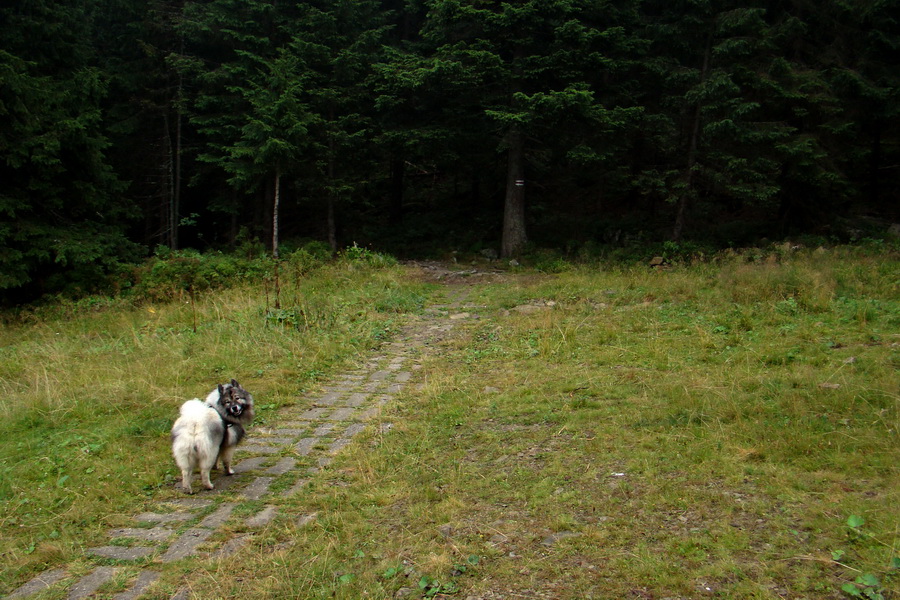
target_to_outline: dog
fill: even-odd
[[[230,417],[223,417],[228,423],[220,448],[219,455],[222,461],[223,471],[226,475],[234,474],[231,463],[236,447],[245,435],[244,427],[252,423],[254,416],[253,397],[234,378],[229,383],[221,384],[206,397],[206,404],[225,411]],[[215,469],[219,459],[212,465]]]
[[[252,422],[253,416],[252,396],[233,379],[230,384],[218,385],[205,402],[195,398],[181,405],[179,417],[174,423],[171,434],[173,456],[182,473],[182,488],[189,493],[193,493],[191,481],[193,471],[199,467],[202,485],[207,489],[215,489],[210,480],[210,472],[216,465],[221,455],[224,473],[232,475],[231,461],[236,445],[244,435],[244,425]]]

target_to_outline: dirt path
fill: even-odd
[[[117,600],[134,600],[151,590],[155,582],[181,559],[195,557],[216,560],[238,551],[249,539],[279,515],[280,508],[274,501],[280,496],[288,497],[300,492],[304,486],[362,431],[377,424],[385,431],[393,425],[376,418],[384,404],[393,400],[405,386],[417,383],[423,358],[436,349],[458,323],[476,316],[473,306],[465,304],[469,285],[490,279],[498,274],[474,270],[450,270],[436,263],[414,263],[426,279],[451,284],[446,291],[447,304],[432,305],[421,315],[411,317],[393,342],[385,345],[361,369],[338,375],[321,392],[302,398],[295,406],[280,411],[269,426],[252,428],[245,443],[238,448],[234,476],[214,478],[215,489],[168,501],[157,502],[153,511],[133,515],[134,526],[108,530],[110,545],[85,549],[85,561],[95,566],[83,575],[84,568],[61,567],[43,572],[13,592],[8,598],[25,598],[51,587],[66,590],[70,600],[87,599],[109,582],[137,572],[137,577],[129,577],[126,590],[112,596]],[[264,507],[242,522],[251,530],[229,537],[227,525],[244,502],[262,503]],[[172,600],[185,600],[190,597],[189,581],[173,595]],[[315,514],[290,515],[300,526],[316,519]]]

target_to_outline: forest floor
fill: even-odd
[[[890,285],[854,298],[851,282],[841,280],[847,302],[823,301],[815,290],[846,275],[812,261],[798,265],[762,265],[712,271],[542,274],[423,262],[406,265],[408,276],[433,286],[423,309],[401,316],[391,338],[350,369],[336,373],[250,430],[237,453],[236,475],[214,477],[215,489],[186,496],[173,485],[153,493],[138,512],[113,518],[106,543],[83,548],[85,558],[47,569],[14,590],[9,598],[187,599],[192,598],[464,598],[468,600],[535,598],[841,598],[868,593],[888,599],[900,580],[900,460],[900,406],[896,376],[899,342]],[[792,295],[777,291],[785,282],[796,287]],[[897,273],[893,262],[882,273]]]

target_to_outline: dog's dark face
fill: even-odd
[[[219,397],[218,403],[220,412],[230,421],[243,423],[248,422],[253,419],[253,400],[251,395],[234,380],[232,380],[230,385],[218,385]]]

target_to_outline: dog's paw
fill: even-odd
[[[211,483],[207,484],[204,484],[204,487],[209,490],[213,490],[214,489],[214,485]]]
[[[235,472],[231,467],[227,467],[229,468],[225,469],[224,474],[230,476],[235,474]]]

